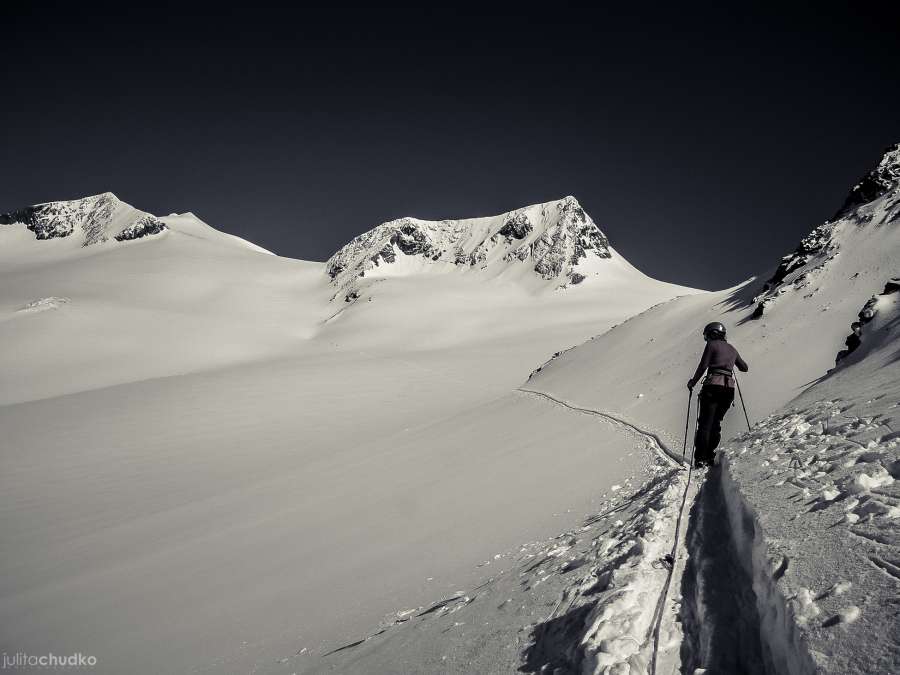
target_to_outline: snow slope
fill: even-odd
[[[857,673],[896,672],[900,666],[900,628],[896,620],[896,599],[900,586],[900,466],[900,435],[895,431],[900,394],[898,351],[900,328],[900,295],[896,292],[879,297],[877,314],[867,327],[865,346],[851,356],[848,362],[734,442],[726,451],[723,472],[723,490],[729,503],[733,531],[741,532],[746,555],[742,559],[757,591],[763,642],[770,647],[771,672],[796,673]]]
[[[572,345],[676,294],[697,292],[647,278],[609,248],[570,267],[576,244],[556,202],[524,211],[557,214],[540,224],[556,233],[562,276],[577,267],[587,277],[580,285],[543,278],[533,270],[539,261],[494,261],[490,271],[406,265],[416,256],[396,253],[397,275],[367,274],[355,300],[346,301],[324,265],[275,257],[209,227],[190,214],[160,218],[167,229],[139,239],[118,241],[113,235],[83,247],[77,223],[69,236],[38,239],[19,215],[0,227],[0,366],[3,370],[0,529],[9,545],[0,570],[0,646],[8,651],[96,651],[99,672],[285,672],[280,659],[304,647],[317,657],[363,631],[396,604],[415,604],[474,578],[477,564],[500,548],[547,536],[579,517],[602,492],[643,472],[644,455],[621,453],[621,432],[511,392],[524,374],[561,346]],[[105,232],[117,232],[118,222],[100,220]],[[566,484],[566,490],[547,490],[547,482]],[[81,213],[77,203],[59,210]]]
[[[166,227],[157,234],[118,242],[113,235],[148,216],[107,194],[75,201],[53,203],[53,224],[71,235],[38,240],[23,222],[0,225],[0,343],[0,368],[4,373],[0,404],[43,398],[126,382],[203,370],[283,354],[312,333],[324,313],[327,291],[320,265],[264,255],[253,245],[217,231],[190,215],[161,218]],[[86,230],[104,233],[87,245]],[[35,306],[50,311],[34,312]]]
[[[502,568],[478,584],[412,610],[403,608],[360,641],[326,656],[317,669],[356,672],[414,668],[421,663],[424,672],[576,672],[617,673],[741,672],[756,673],[884,673],[900,670],[895,602],[900,576],[897,475],[900,458],[894,413],[900,392],[897,332],[898,190],[895,145],[871,175],[860,182],[836,217],[804,240],[765,287],[753,280],[730,290],[675,299],[642,313],[583,345],[560,354],[537,370],[522,388],[550,405],[627,425],[662,458],[680,455],[688,398],[685,384],[701,352],[700,330],[708,321],[723,320],[752,369],[742,381],[753,418],[769,415],[748,433],[739,409],[728,414],[728,427],[720,466],[687,476],[662,464],[633,478],[624,500],[607,502],[581,526],[501,555]],[[834,359],[857,316],[863,323],[862,346],[834,368]],[[674,566],[663,558],[674,549]],[[679,512],[683,525],[675,538]]]

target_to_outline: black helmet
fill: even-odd
[[[726,335],[726,330],[724,325],[719,322],[713,322],[706,325],[703,331],[704,339],[724,339]]]

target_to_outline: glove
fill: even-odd
[[[689,391],[692,391],[695,385],[695,383],[693,379],[689,379],[687,383],[687,387]]]

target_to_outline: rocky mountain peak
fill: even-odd
[[[384,223],[357,237],[334,254],[326,263],[326,271],[336,285],[349,288],[360,278],[377,274],[397,274],[402,267],[414,264],[417,271],[426,268],[435,271],[464,270],[487,270],[499,273],[510,266],[527,267],[536,275],[557,287],[580,283],[585,277],[576,268],[588,258],[608,259],[612,256],[608,240],[573,196],[568,196],[559,200],[529,206],[491,217],[456,220],[429,221],[406,217]]]
[[[124,241],[161,233],[167,228],[156,216],[139,210],[120,200],[111,191],[100,194],[73,200],[44,203],[26,207],[0,215],[0,225],[23,225],[34,234],[37,240],[59,239],[73,236],[80,237],[82,246],[88,246],[109,240]]]

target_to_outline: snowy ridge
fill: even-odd
[[[74,237],[79,239],[82,247],[104,242],[110,239],[121,241],[131,240],[163,232],[166,228],[165,224],[153,215],[139,210],[121,201],[110,192],[74,200],[51,202],[26,207],[0,216],[0,225],[22,224],[40,240]]]
[[[456,269],[476,269],[499,275],[511,266],[525,266],[534,274],[556,287],[580,283],[586,277],[578,271],[579,264],[589,258],[606,259],[613,257],[608,240],[573,196],[556,201],[529,206],[492,217],[457,220],[427,221],[408,217],[384,223],[357,237],[326,261],[326,271],[338,287],[349,290],[357,278],[368,276],[388,276],[428,269],[432,271],[448,271]]]
[[[857,207],[875,200],[886,193],[895,189],[900,178],[900,143],[896,143],[886,149],[884,154],[878,165],[857,183],[851,190],[844,204],[832,220],[839,219]]]
[[[888,148],[877,166],[851,190],[843,205],[834,218],[818,226],[802,240],[794,252],[784,257],[772,277],[766,282],[760,295],[754,299],[757,304],[754,318],[760,318],[769,306],[792,288],[799,290],[808,286],[827,264],[839,255],[842,249],[854,247],[856,238],[864,235],[863,230],[884,227],[896,227],[900,217],[900,143]]]

